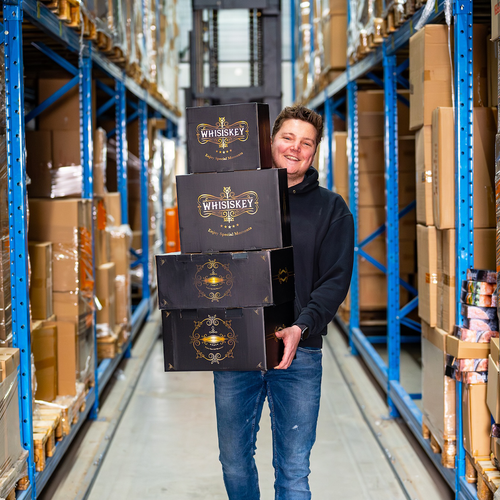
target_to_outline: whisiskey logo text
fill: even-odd
[[[206,218],[213,216],[222,218],[226,222],[233,222],[235,218],[244,214],[255,215],[259,207],[259,199],[258,194],[254,191],[247,191],[238,195],[233,192],[230,187],[224,187],[223,192],[218,197],[210,194],[203,194],[198,197],[198,209],[201,217]]]
[[[219,117],[219,121],[214,125],[203,123],[198,125],[196,129],[197,141],[202,145],[209,143],[215,144],[219,149],[215,152],[227,155],[223,157],[213,157],[207,154],[205,156],[210,159],[217,160],[231,160],[243,154],[243,151],[233,156],[227,154],[232,152],[230,145],[236,141],[244,142],[248,140],[249,136],[249,124],[245,121],[239,121],[229,125],[224,117]]]

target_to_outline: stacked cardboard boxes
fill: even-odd
[[[12,339],[12,323],[11,300],[10,246],[9,223],[8,200],[8,181],[7,158],[7,149],[6,136],[1,134],[1,126],[0,129],[0,346],[9,346]],[[3,113],[0,113],[0,119],[1,117]]]
[[[156,260],[159,292],[159,306],[162,311],[165,370],[266,370],[278,365],[281,359],[283,345],[274,333],[293,323],[294,276],[287,196],[287,175],[285,169],[272,169],[270,143],[268,106],[261,103],[187,109],[187,134],[190,174],[177,177],[181,254],[158,255]]]
[[[93,328],[93,293],[94,287],[92,245],[92,201],[81,199],[29,199],[31,217],[29,231],[30,241],[52,242],[52,265],[53,311],[59,321],[71,323],[76,334],[77,380],[84,382],[93,376],[94,333]]]
[[[450,55],[447,26],[428,25],[410,39],[410,128],[415,131],[416,158],[417,228],[419,308],[423,331],[422,352],[423,376],[423,423],[443,451],[442,458],[444,466],[453,467],[455,444],[455,408],[454,381],[445,375],[442,384],[437,382],[445,372],[451,376],[465,372],[470,358],[488,358],[483,355],[471,356],[471,344],[454,335],[456,303],[455,248],[455,125],[452,104],[452,91]],[[490,268],[494,263],[493,245],[495,216],[492,166],[494,158],[493,142],[496,131],[496,111],[486,107],[487,101],[485,26],[474,26],[474,192],[474,249],[475,267]],[[464,434],[466,449],[473,455],[478,455],[478,447],[471,441],[485,438],[476,428],[477,413],[485,414],[484,384],[466,384],[463,403],[464,415]],[[464,382],[479,382],[470,375]],[[451,371],[449,366],[454,366],[458,371]],[[488,350],[483,344],[479,349]]]
[[[359,164],[358,183],[359,241],[363,241],[385,223],[385,166],[384,143],[384,91],[359,91],[358,96],[358,154]],[[401,210],[415,199],[415,162],[414,139],[408,128],[408,108],[402,103],[398,102],[398,110],[399,204]],[[386,286],[386,276],[363,257],[359,260],[359,295],[360,311],[381,312],[385,310],[387,303]],[[413,282],[415,270],[415,224],[414,211],[399,220],[400,240],[400,273],[406,281]],[[335,145],[334,156],[334,176],[337,192],[348,201],[348,181],[346,150],[346,133],[334,133]],[[385,232],[362,248],[363,250],[382,264],[386,264]],[[341,311],[346,317],[350,310],[349,296],[341,307]],[[409,296],[405,289],[401,289],[401,304],[408,303]]]
[[[0,416],[2,446],[0,448],[0,475],[2,475],[14,465],[19,459],[23,452],[21,445],[19,418],[18,369],[19,371],[19,350],[11,348],[0,348],[0,398],[2,409]]]

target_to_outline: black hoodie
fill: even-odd
[[[314,168],[310,167],[301,183],[289,188],[292,242],[294,249],[295,284],[296,288],[295,309],[295,324],[308,325],[310,333],[309,338],[300,342],[299,347],[322,347],[322,335],[326,335],[328,324],[333,318],[348,292],[352,272],[354,249],[354,229],[353,218],[346,204],[341,196],[319,186],[318,173]]]

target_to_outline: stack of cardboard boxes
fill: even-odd
[[[296,63],[296,94],[298,100],[306,100],[323,88],[337,77],[346,67],[347,39],[347,2],[340,0],[313,0],[309,2],[302,2],[300,6],[300,18],[299,31],[301,39]]]
[[[454,467],[455,435],[455,394],[454,379],[443,377],[447,354],[463,360],[463,352],[457,352],[456,339],[449,341],[455,325],[456,297],[455,263],[456,259],[455,238],[455,122],[452,104],[452,82],[448,30],[447,26],[427,25],[410,39],[410,128],[415,131],[416,160],[417,242],[419,304],[418,312],[422,322],[423,408],[423,423],[443,451],[443,465]],[[474,25],[474,34],[474,193],[474,264],[476,268],[485,269],[494,267],[494,229],[495,223],[493,178],[494,142],[496,131],[496,110],[482,106],[487,106],[486,27]],[[466,403],[475,389],[466,384],[464,400],[464,416],[468,415]],[[473,422],[464,420],[464,429],[473,428]]]
[[[187,133],[190,174],[177,177],[181,254],[157,255],[159,306],[162,312],[165,370],[264,370],[274,368],[281,360],[283,343],[274,335],[277,331],[292,324],[294,311],[294,275],[288,207],[287,174],[285,169],[272,169],[269,115],[268,106],[259,103],[187,109]]]
[[[358,241],[363,241],[385,223],[385,200],[384,111],[384,91],[359,91],[358,96],[358,156],[359,160],[358,187],[358,218],[359,222]],[[415,186],[415,166],[414,137],[408,129],[408,107],[403,103],[398,101],[399,208],[403,209],[414,200]],[[359,258],[359,294],[360,311],[372,314],[384,311],[387,304],[386,285],[386,275],[365,259]],[[400,242],[400,273],[404,280],[413,284],[415,280],[415,217],[413,211],[399,220]],[[339,132],[334,134],[334,175],[336,190],[348,203],[348,180],[346,150],[346,133]],[[363,250],[382,264],[386,266],[386,253],[385,232],[365,246]],[[346,320],[350,310],[350,296],[341,306],[341,312]],[[401,288],[401,304],[407,303],[409,299],[408,293]]]
[[[2,410],[0,414],[0,424],[2,429],[1,438],[2,445],[0,448],[0,476],[2,476],[13,467],[23,454],[23,449],[21,445],[21,441],[19,419],[19,404],[18,383],[19,359],[19,349],[0,347],[0,400]],[[19,476],[14,480],[16,481],[23,476]]]

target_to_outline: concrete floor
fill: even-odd
[[[40,500],[138,500],[160,499],[179,500],[227,500],[218,456],[212,372],[164,373],[161,341],[156,340],[160,319],[158,314],[152,316],[134,346],[131,358],[122,364],[110,385],[106,398],[102,401],[98,420],[87,423],[47,487],[43,490]],[[387,419],[386,399],[358,358],[350,354],[344,335],[331,326],[323,351],[323,388],[317,440],[312,453],[310,483],[314,500],[401,500],[447,500],[455,498],[440,476],[401,421]],[[264,409],[257,444],[257,465],[259,470],[262,500],[274,499],[270,422],[267,404]]]
[[[159,341],[143,373],[102,466],[89,498],[93,500],[114,499],[140,499],[211,500],[226,499],[218,457],[212,372],[164,373],[161,346]],[[330,350],[324,349],[324,361],[323,390],[317,442],[313,450],[310,481],[314,499],[403,499],[407,497],[362,414],[349,389]],[[274,499],[270,422],[268,412],[265,406],[257,446],[257,464],[259,469],[262,499]]]

